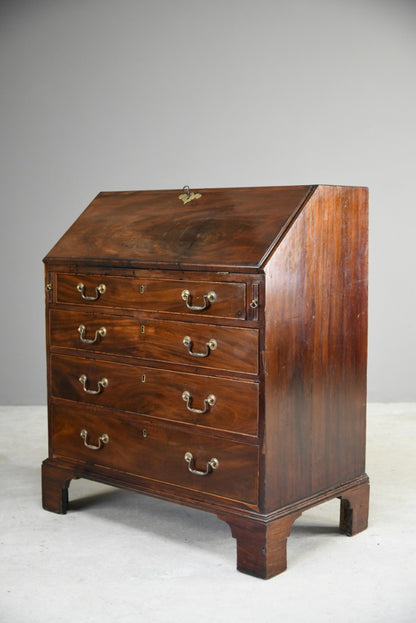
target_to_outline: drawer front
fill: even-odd
[[[55,405],[53,409],[53,457],[61,457],[114,469],[208,494],[213,494],[257,505],[258,477],[258,451],[257,447],[151,425],[115,415],[99,415],[89,407]],[[206,477],[189,472],[189,467],[202,472],[208,471]],[[193,460],[188,463],[184,458],[186,453],[190,453]],[[212,458],[217,460],[213,462],[214,470],[207,465]],[[86,444],[98,449],[89,448]]]
[[[139,279],[128,277],[82,274],[71,274],[63,273],[57,275],[57,303],[93,305],[103,307],[128,308],[147,311],[176,313],[217,317],[246,319],[246,283],[238,283],[178,280],[166,279]]]
[[[94,352],[133,356],[145,359],[225,370],[257,374],[258,370],[258,329],[217,326],[213,325],[159,320],[143,320],[126,316],[114,316],[101,311],[76,312],[61,309],[51,311],[50,321],[52,346],[77,349]]]
[[[253,436],[258,434],[258,383],[192,374],[174,372],[163,370],[62,355],[56,355],[52,357],[51,388],[53,396],[152,416],[221,430],[225,430]]]

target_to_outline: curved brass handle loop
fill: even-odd
[[[195,469],[195,460],[191,452],[185,452],[184,459],[188,465],[188,469],[192,474],[200,476],[206,476],[210,474],[212,470],[216,470],[219,466],[219,462],[217,458],[212,458],[207,462],[205,471]]]
[[[85,285],[81,282],[77,284],[76,289],[81,293],[82,299],[89,301],[94,301],[99,299],[100,295],[105,293],[106,289],[106,285],[102,283],[98,285],[95,289],[96,295],[94,296],[86,296],[85,293]]]
[[[78,327],[77,331],[79,332],[80,336],[80,341],[85,344],[92,344],[96,343],[99,337],[100,336],[104,338],[107,332],[105,327],[101,327],[95,331],[95,335],[93,339],[89,339],[85,337],[86,327],[82,324]]]
[[[192,402],[192,397],[189,391],[185,390],[182,394],[182,399],[186,402],[186,406],[189,411],[194,413],[201,414],[206,414],[210,407],[216,405],[216,399],[215,395],[211,394],[207,396],[204,400],[204,405],[205,405],[203,410],[198,409],[190,406]]]
[[[217,343],[215,339],[211,339],[205,343],[206,349],[206,353],[194,352],[192,350],[193,342],[189,336],[185,336],[183,339],[183,344],[187,347],[189,355],[196,357],[204,358],[208,356],[213,349],[214,351],[217,347]]]
[[[109,441],[109,436],[106,434],[102,434],[98,439],[98,444],[97,446],[87,443],[88,435],[88,430],[84,429],[80,431],[80,435],[83,439],[84,441],[84,445],[88,448],[92,450],[100,450],[103,446],[103,445],[108,443]]]
[[[204,305],[202,306],[192,306],[192,299],[191,294],[189,290],[186,289],[181,292],[181,297],[185,302],[187,308],[193,311],[202,311],[208,309],[211,303],[215,301],[217,297],[215,291],[210,291],[206,294],[203,295]]]
[[[104,377],[100,380],[99,380],[97,384],[99,389],[95,390],[87,389],[86,385],[88,380],[86,375],[82,374],[78,379],[81,384],[82,384],[83,388],[84,391],[89,394],[97,395],[101,393],[102,389],[108,387],[109,383],[108,379]]]

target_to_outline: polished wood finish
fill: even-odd
[[[219,516],[230,525],[232,534],[237,542],[237,569],[242,572],[265,579],[269,579],[285,570],[287,566],[286,545],[294,521],[300,516],[302,512],[298,511],[269,522],[252,521],[235,517]]]
[[[367,528],[369,507],[369,487],[368,478],[364,475],[353,484],[341,486],[334,490],[312,496],[308,501],[297,502],[285,507],[266,516],[259,515],[250,520],[232,514],[218,513],[218,516],[229,524],[233,535],[237,542],[237,568],[241,571],[264,579],[268,579],[285,570],[287,566],[286,545],[294,522],[304,510],[338,496],[341,500],[339,529],[341,533],[352,536]]]
[[[49,406],[49,455],[42,467],[43,503],[47,510],[64,514],[68,507],[68,485],[73,478],[87,478],[213,512],[229,524],[237,545],[237,569],[267,579],[286,569],[286,543],[293,523],[304,510],[333,498],[341,498],[340,531],[351,536],[367,527],[369,490],[365,467],[366,346],[367,334],[367,188],[299,186],[200,190],[201,197],[183,205],[179,191],[101,193],[60,240],[45,259]]]
[[[63,404],[53,406],[52,422],[54,459],[61,458],[109,468],[126,473],[140,474],[141,478],[149,478],[150,487],[155,480],[183,487],[196,492],[203,492],[205,496],[220,496],[241,501],[257,507],[257,472],[258,450],[256,446],[236,443],[227,439],[216,437],[201,436],[197,430],[181,430],[140,418],[127,418],[104,412],[98,414],[96,409]],[[216,457],[220,466],[206,477],[196,476],[190,473],[184,458],[186,452],[191,452],[195,459],[195,468],[204,471],[209,460]],[[97,446],[99,437],[106,433],[109,437],[109,442],[100,450],[92,451],[85,446],[80,434],[85,429],[88,433],[88,443]]]
[[[359,486],[349,489],[340,496],[341,501],[340,516],[340,531],[348,536],[352,536],[366,529],[368,525],[369,501],[369,483],[365,481]]]
[[[253,188],[211,189],[198,190],[202,197],[184,205],[178,197],[183,191],[101,192],[59,241],[45,259],[47,264],[56,261],[90,266],[183,269],[205,270],[210,267],[215,271],[257,269],[272,250],[280,236],[290,224],[297,211],[314,190],[312,186]]]
[[[201,315],[201,311],[194,311],[188,308],[181,295],[184,288],[184,282],[166,278],[152,279],[135,279],[119,276],[79,274],[57,274],[57,303],[85,304],[96,307],[106,307],[159,312],[168,312],[191,315]],[[197,307],[204,307],[204,295],[214,291],[216,296],[215,304],[210,305],[206,310],[202,310],[203,316],[245,318],[245,283],[224,283],[217,281],[186,281],[186,288],[191,293],[190,305]],[[76,286],[81,283],[85,286],[85,296],[93,297],[97,296],[96,289],[100,284],[105,284],[106,291],[93,301],[83,299]]]
[[[288,504],[313,492],[326,489],[336,482],[347,482],[364,473],[365,439],[367,329],[367,190],[360,188],[319,187],[265,267],[266,289],[265,312],[267,319],[265,329],[266,369],[265,384],[265,420],[266,438],[271,442],[265,460],[265,479],[264,502],[266,511]],[[291,475],[282,481],[280,477],[289,463]]]
[[[175,372],[142,366],[120,364],[77,356],[55,355],[51,359],[51,396],[99,406],[116,408],[124,411],[188,423],[200,426],[227,430],[257,437],[258,431],[258,383]],[[108,386],[101,389],[99,394],[91,394],[85,391],[79,379],[81,375],[87,376],[86,390],[97,391],[100,379],[107,378]],[[190,395],[189,408],[207,412],[200,414],[189,410],[182,396],[186,390]],[[205,407],[204,400],[210,395],[214,395],[216,399],[215,405]]]
[[[59,348],[83,350],[87,353],[92,352],[134,357],[148,361],[157,361],[180,364],[184,366],[211,368],[212,372],[219,371],[237,372],[257,375],[259,370],[258,343],[258,330],[246,328],[193,323],[191,332],[188,323],[162,320],[140,316],[124,316],[107,314],[103,312],[58,310],[51,311],[51,347],[55,350]],[[94,344],[82,342],[78,328],[81,325],[85,326],[85,339],[94,340],[96,332],[103,326],[107,332],[103,338],[99,333]],[[215,335],[216,345],[214,351],[206,346]],[[183,343],[184,337],[191,337],[192,347],[188,347]],[[196,357],[194,353],[208,353],[206,357]]]

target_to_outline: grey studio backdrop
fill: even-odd
[[[161,188],[276,185],[321,183],[370,186],[370,289],[368,395],[370,401],[416,401],[415,364],[415,245],[416,213],[414,195],[416,129],[415,123],[416,2],[398,0],[4,0],[0,3],[1,243],[1,343],[0,404],[45,404],[45,376],[42,257],[99,191]]]

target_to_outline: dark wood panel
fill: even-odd
[[[79,264],[98,263],[107,266],[163,267],[173,269],[212,266],[215,270],[229,269],[233,267],[258,267],[298,209],[314,188],[310,186],[287,187],[216,189],[205,189],[200,191],[201,197],[184,205],[179,198],[181,190],[100,193],[46,257],[45,262],[62,261],[75,261]]]
[[[268,450],[265,468],[265,507],[269,509],[287,504],[330,487],[335,483],[347,482],[364,473],[365,438],[367,316],[367,189],[330,187],[318,190],[284,238],[266,269],[266,323],[265,366],[266,410],[265,433]]]
[[[201,192],[199,198],[183,205],[176,191],[101,193],[46,257],[47,283],[49,418],[50,457],[43,465],[43,497],[45,509],[65,513],[70,478],[85,477],[217,512],[231,527],[237,542],[238,569],[256,576],[270,577],[286,567],[286,541],[293,521],[303,510],[337,496],[342,498],[340,528],[350,535],[366,529],[368,512],[368,478],[364,472],[365,434],[367,307],[367,190],[363,188],[305,186],[249,189],[216,189]],[[81,343],[77,329],[83,323],[87,339],[105,325],[94,344]],[[192,358],[192,352],[201,352],[211,340],[217,341],[204,358]],[[193,453],[187,465],[184,453]]]
[[[53,407],[53,437],[54,457],[61,457],[107,467],[137,475],[185,487],[196,491],[219,495],[255,504],[257,503],[258,487],[258,447],[235,443],[219,438],[206,437],[193,433],[187,433],[164,427],[146,424],[125,417],[104,415],[89,407],[75,408],[70,404]],[[192,454],[195,462],[192,468],[206,472],[208,462],[214,458],[218,460],[218,468],[210,470],[206,477],[190,473],[184,457],[188,451]],[[80,435],[82,430],[86,430],[88,434],[85,442],[101,449],[93,450],[86,447]],[[99,442],[99,438],[104,434],[108,436],[108,443]]]
[[[111,307],[174,313],[196,316],[246,318],[246,283],[230,283],[206,281],[199,281],[140,278],[136,279],[111,275],[59,273],[57,277],[57,292],[56,299],[58,303],[82,304],[99,308]],[[185,291],[190,292],[187,301],[182,296]],[[83,295],[95,299],[86,301]],[[80,286],[84,286],[81,293]]]
[[[50,314],[51,346],[82,350],[89,353],[103,353],[137,357],[143,359],[182,364],[186,365],[256,374],[258,373],[258,331],[254,329],[239,328],[197,323],[166,321],[128,316],[111,315],[102,311],[75,311],[53,309]],[[189,346],[183,343],[187,336],[192,341]],[[91,345],[84,340],[96,340]],[[80,326],[86,327],[81,334],[79,330]],[[208,356],[196,356],[189,353],[195,353]]]
[[[258,434],[258,383],[232,380],[217,377],[171,372],[165,370],[134,366],[72,356],[57,355],[52,357],[51,368],[52,372],[51,387],[52,395],[56,397],[148,415],[159,418],[195,424],[204,427],[235,432],[253,436]],[[98,391],[101,381],[101,389],[99,394],[86,393],[80,380],[81,375],[86,375],[85,388],[90,391]],[[211,405],[205,401],[212,395],[215,396],[215,404]],[[190,397],[187,403],[183,398],[183,392],[189,392]],[[189,410],[187,406],[206,412],[200,414]],[[108,380],[108,386],[103,387],[103,379]]]

